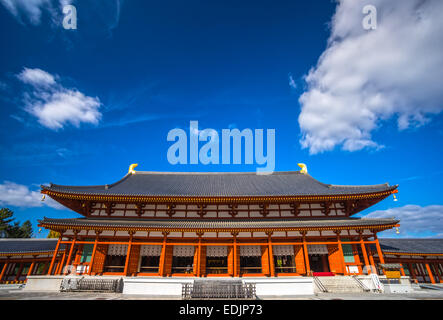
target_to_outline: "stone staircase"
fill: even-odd
[[[354,293],[365,292],[364,288],[361,285],[354,277],[350,276],[333,276],[331,277],[317,277],[317,279],[321,284],[327,291],[325,292],[336,293]]]
[[[182,285],[182,299],[256,299],[255,283],[250,283],[246,284],[240,280],[194,280],[193,284],[187,283]]]

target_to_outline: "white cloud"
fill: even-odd
[[[55,130],[63,128],[65,123],[70,123],[77,127],[79,127],[82,122],[86,123],[97,124],[102,115],[98,110],[100,103],[99,99],[86,96],[82,93],[76,90],[66,90],[52,93],[47,99],[43,98],[43,103],[37,102],[27,107],[26,110],[38,118],[39,123],[48,128]]]
[[[440,15],[443,10],[443,0],[410,0],[394,1],[372,0],[368,1],[340,0],[331,24],[331,32],[327,48],[305,78],[308,89],[300,96],[301,113],[298,120],[302,134],[301,144],[303,148],[308,148],[311,154],[330,150],[339,145],[345,150],[353,151],[365,148],[380,148],[379,144],[372,139],[371,134],[384,121],[396,115],[399,130],[425,124],[431,115],[439,113],[443,110],[443,92],[442,88],[443,56],[443,20]],[[377,28],[373,30],[364,30],[362,26],[363,13],[362,8],[369,3],[377,8]]]
[[[9,12],[17,19],[21,22],[24,18],[34,25],[40,24],[43,12],[47,12],[51,17],[53,24],[60,20],[61,12],[59,9],[64,5],[73,2],[70,0],[5,0],[0,0],[0,1]]]
[[[297,87],[297,86],[294,79],[293,78],[292,74],[290,73],[288,76],[289,85],[292,89],[296,89]]]
[[[30,190],[27,186],[18,184],[8,181],[4,181],[3,184],[0,184],[0,206],[4,206],[25,207],[41,207],[44,205],[57,209],[64,209],[64,207],[50,198],[46,197],[45,201],[41,201],[42,196],[39,191],[34,191]]]
[[[431,205],[423,207],[416,205],[406,205],[401,207],[375,211],[365,216],[365,218],[389,218],[394,217],[400,220],[400,229],[399,227],[400,234],[396,235],[393,230],[383,232],[383,236],[415,237],[421,237],[425,236],[434,237],[443,237],[443,205]]]
[[[24,93],[25,111],[36,117],[41,125],[54,130],[62,129],[68,123],[78,127],[83,123],[99,124],[98,123],[102,115],[99,111],[101,104],[99,98],[86,96],[81,92],[76,89],[69,89],[56,82],[56,77],[40,69],[31,69],[26,68],[17,76],[21,81],[32,86],[32,90]]]
[[[36,86],[47,86],[54,85],[55,83],[55,77],[50,74],[42,70],[37,68],[33,69],[30,69],[25,67],[23,71],[19,74],[17,76],[22,82]]]

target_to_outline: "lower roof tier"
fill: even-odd
[[[383,252],[396,254],[405,253],[424,254],[422,253],[433,254],[443,254],[443,239],[433,238],[426,239],[414,238],[392,238],[386,238],[384,239],[380,239],[381,248]]]
[[[40,254],[47,253],[52,254],[56,247],[58,239],[54,238],[46,239],[24,238],[15,238],[11,239],[9,238],[0,239],[0,256],[4,255],[17,254]],[[64,250],[65,244],[60,244],[60,250]]]
[[[387,218],[383,219],[367,219],[363,218],[333,219],[302,220],[288,219],[263,219],[259,220],[255,219],[225,219],[221,220],[201,219],[188,219],[184,220],[178,219],[171,220],[167,219],[138,220],[130,219],[93,219],[85,218],[63,219],[45,218],[39,221],[39,225],[46,228],[57,230],[69,229],[86,230],[113,230],[156,231],[276,231],[274,230],[289,231],[318,230],[365,229],[371,229],[380,231],[395,227],[399,222],[399,220]]]
[[[439,239],[401,238],[394,239],[388,238],[379,238],[381,250],[386,254],[399,253],[423,255],[432,254],[443,255],[443,239]],[[56,247],[58,239],[40,239],[32,238],[26,239],[7,238],[3,239],[0,239],[0,259],[2,256],[21,255],[27,254],[31,255],[47,253],[52,254]],[[66,245],[61,242],[59,250],[64,250]],[[373,250],[374,254],[377,254],[377,250],[375,246],[373,246]]]

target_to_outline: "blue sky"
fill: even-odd
[[[50,202],[40,202],[39,185],[49,182],[72,185],[91,185],[111,183],[125,175],[130,163],[139,163],[138,171],[256,171],[256,165],[171,165],[167,160],[167,151],[171,144],[166,139],[169,130],[176,128],[188,129],[190,120],[198,120],[200,129],[212,128],[220,132],[225,128],[276,129],[275,171],[298,170],[297,162],[306,163],[310,174],[322,182],[336,184],[399,184],[398,202],[394,202],[391,197],[362,213],[371,216],[395,216],[402,219],[401,236],[443,236],[442,166],[443,106],[440,75],[443,70],[439,40],[443,43],[443,27],[433,13],[440,4],[434,0],[418,6],[416,1],[374,1],[378,15],[377,29],[369,31],[361,27],[363,1],[315,1],[311,3],[298,1],[169,1],[160,3],[148,1],[38,1],[0,0],[0,25],[2,45],[0,67],[0,205],[14,209],[18,220],[31,219],[37,231],[37,219],[44,217],[79,217],[74,213],[60,209]],[[69,3],[77,7],[77,30],[65,30],[62,26],[62,6]],[[416,18],[418,14],[429,25],[425,29]]]

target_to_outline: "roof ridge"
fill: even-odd
[[[258,173],[254,171],[248,172],[177,172],[169,171],[171,172],[163,171],[135,171],[134,175],[141,174],[155,174],[176,175],[202,175],[206,174],[211,175],[225,174],[234,175],[236,174],[241,175],[266,175],[262,173]],[[271,173],[269,174],[271,175],[286,174],[301,174],[300,171],[275,171]]]
[[[388,187],[390,186],[388,182],[380,184],[360,185],[343,185],[331,184],[328,186],[332,188],[335,187],[339,187],[337,188],[344,187],[352,188],[367,187],[380,187],[384,186]]]
[[[50,186],[42,185],[41,186],[43,189],[57,187],[67,187],[75,189],[92,188],[90,189],[101,187],[105,187],[106,189],[106,185],[109,188],[114,186],[122,182],[128,178],[132,174],[128,173],[126,175],[119,180],[111,184],[91,185],[78,186],[66,185],[62,185],[50,183]]]

